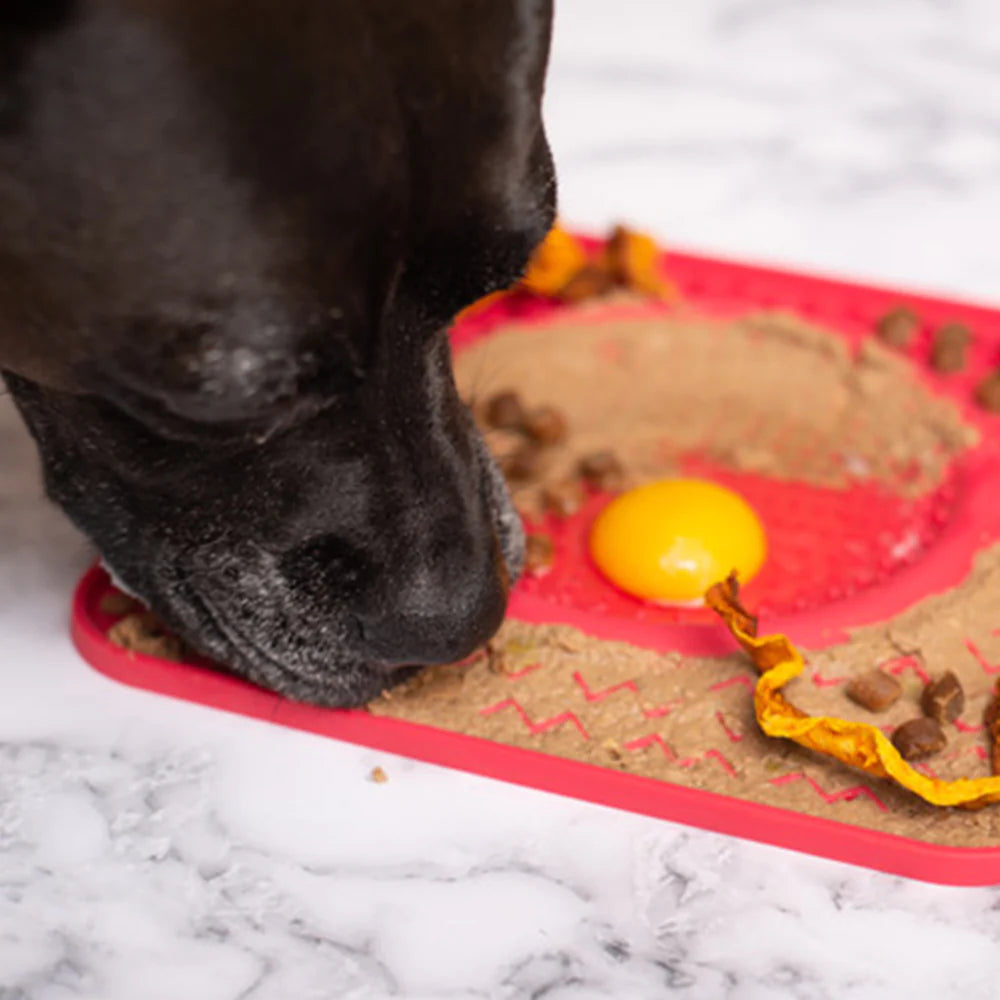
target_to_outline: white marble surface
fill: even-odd
[[[884,1000],[931,997],[994,998],[1000,978],[1000,890],[943,888],[913,883],[477,779],[135,692],[90,673],[75,656],[65,631],[68,594],[89,552],[41,498],[29,445],[0,399],[0,998],[6,1000],[358,1000],[398,996],[409,1000],[694,998]],[[1000,7],[991,0],[561,0],[548,106],[566,220],[598,229],[621,217],[646,225],[668,242],[998,301],[1000,246]],[[390,774],[385,786],[365,780],[375,763]]]

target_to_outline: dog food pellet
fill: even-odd
[[[953,322],[941,326],[935,334],[931,358],[932,367],[942,373],[951,373],[963,370],[966,365],[966,350],[972,338],[969,328],[965,324]]]
[[[589,485],[595,489],[606,492],[615,492],[621,490],[624,484],[624,471],[619,461],[613,452],[605,450],[583,456],[578,463],[578,472],[582,479]]]
[[[889,311],[877,322],[876,329],[878,335],[886,344],[898,348],[905,348],[911,343],[918,330],[920,323],[919,317],[913,310],[905,306],[899,306]]]
[[[963,370],[966,366],[966,348],[957,345],[934,346],[931,357],[931,365],[934,370],[943,374],[952,374]]]
[[[962,346],[968,345],[972,339],[971,329],[966,324],[959,322],[950,322],[942,325],[935,333],[935,344]]]
[[[1000,683],[999,681],[984,712],[984,724],[987,729],[990,747],[991,769],[993,774],[1000,775]]]
[[[932,718],[922,717],[908,721],[897,728],[892,735],[892,743],[905,760],[918,760],[932,755],[943,749],[947,742],[941,726]]]
[[[108,590],[100,599],[98,607],[102,614],[118,617],[135,610],[140,606],[137,600],[127,594],[117,590]]]
[[[988,375],[978,386],[976,392],[976,400],[983,409],[993,413],[1000,413],[1000,371]]]
[[[117,622],[108,630],[107,635],[110,642],[128,651],[178,662],[183,660],[183,647],[179,639],[167,631],[163,625],[149,612],[127,614]]]
[[[541,576],[551,570],[554,562],[554,546],[551,538],[543,534],[536,533],[527,535],[525,543],[525,557],[524,572],[531,576]]]
[[[964,709],[965,703],[964,691],[959,680],[955,674],[949,671],[926,686],[922,694],[921,705],[924,714],[941,724],[955,721]]]
[[[895,677],[877,668],[851,679],[844,692],[854,702],[872,712],[881,712],[896,702],[902,694],[901,685]]]
[[[516,392],[508,390],[498,393],[490,398],[486,405],[485,414],[486,422],[492,427],[498,429],[517,430],[524,426],[526,413],[520,397]]]
[[[536,476],[539,472],[541,457],[540,451],[536,445],[529,443],[524,443],[499,459],[498,463],[504,477],[513,482],[524,482]]]
[[[382,784],[388,782],[388,775],[382,767],[376,765],[370,773],[370,780],[377,784]]]
[[[564,416],[556,408],[549,406],[542,406],[528,413],[525,419],[524,426],[525,433],[533,440],[542,445],[551,445],[560,443],[567,438],[567,426]]]
[[[580,509],[584,500],[583,488],[578,480],[571,479],[545,488],[542,493],[542,501],[546,510],[558,517],[570,517]]]

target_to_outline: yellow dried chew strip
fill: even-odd
[[[573,278],[587,263],[587,255],[580,242],[566,231],[556,226],[547,235],[542,243],[536,248],[520,283],[521,287],[534,294],[546,297],[557,297]]]
[[[606,243],[593,260],[579,239],[557,225],[548,234],[532,255],[523,277],[512,288],[492,293],[468,307],[459,316],[466,317],[479,312],[491,303],[518,289],[543,298],[580,300],[600,295],[617,287],[651,298],[673,299],[678,297],[677,289],[661,274],[659,247],[651,237],[619,226],[613,229]]]
[[[599,258],[599,266],[607,271],[620,286],[649,297],[671,299],[677,297],[677,289],[663,277],[660,268],[660,249],[653,237],[618,226],[612,232]]]
[[[734,576],[712,587],[706,595],[706,603],[718,613],[733,635],[750,656],[760,675],[754,693],[755,714],[762,730],[767,736],[785,738],[875,776],[890,778],[932,805],[977,808],[1000,801],[1000,776],[946,781],[930,777],[915,770],[904,760],[888,738],[875,726],[828,717],[811,717],[788,702],[780,690],[804,669],[803,657],[784,635],[757,636],[757,620],[739,604],[737,580]]]

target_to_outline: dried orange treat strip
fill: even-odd
[[[915,770],[904,760],[888,738],[875,726],[828,717],[811,717],[787,701],[780,689],[804,670],[803,657],[784,635],[757,636],[757,620],[740,605],[737,578],[732,574],[727,580],[712,587],[706,595],[706,603],[718,613],[735,638],[749,655],[760,675],[754,693],[755,714],[762,731],[768,736],[785,738],[878,777],[889,778],[933,805],[976,808],[1000,801],[1000,776],[946,781],[929,777]]]
[[[529,292],[546,297],[556,297],[588,262],[586,251],[577,239],[557,225],[548,234],[533,254],[520,285]]]
[[[480,312],[489,305],[519,288],[541,297],[556,298],[588,264],[588,256],[581,243],[565,230],[556,225],[549,232],[543,241],[534,251],[522,278],[511,287],[494,292],[473,303],[460,313],[457,318],[462,319]]]
[[[618,225],[612,232],[601,255],[603,264],[610,272],[616,283],[623,287],[647,296],[658,298],[673,298],[677,296],[677,289],[663,277],[660,267],[660,250],[654,238]]]
[[[521,280],[510,288],[493,293],[467,307],[458,317],[463,318],[478,313],[488,305],[518,289],[537,296],[574,302],[600,297],[617,288],[626,289],[651,298],[674,299],[680,297],[676,288],[661,273],[659,247],[651,237],[619,226],[615,227],[601,251],[595,256],[589,255],[582,242],[556,224],[534,252]]]

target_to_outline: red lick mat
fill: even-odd
[[[785,631],[804,646],[824,646],[843,638],[847,628],[887,619],[927,595],[955,586],[966,575],[977,550],[1000,538],[1000,504],[989,502],[994,482],[1000,486],[1000,419],[979,412],[970,400],[975,383],[1000,360],[1000,311],[902,293],[684,255],[670,255],[666,269],[688,302],[713,313],[736,314],[753,308],[780,306],[838,331],[853,345],[869,334],[877,317],[902,300],[919,310],[927,326],[911,352],[932,391],[955,398],[967,420],[981,429],[984,442],[953,465],[941,487],[918,502],[906,503],[864,485],[839,492],[710,469],[692,455],[689,468],[734,486],[756,506],[768,528],[773,561],[745,595],[763,610],[767,631]],[[180,665],[122,651],[104,638],[112,620],[98,607],[111,582],[95,567],[81,581],[73,602],[72,633],[80,653],[98,670],[126,684],[398,754],[560,794],[911,877],[952,884],[1000,883],[1000,849],[943,847],[729,797],[359,711],[335,711],[292,703],[199,663]],[[545,578],[522,581],[512,598],[511,615],[522,620],[573,624],[594,635],[693,654],[716,654],[733,648],[727,633],[705,614],[649,608],[609,588],[591,568],[583,546],[587,525],[602,501],[596,496],[576,518],[556,526],[557,568]],[[546,323],[559,319],[561,306],[516,295],[461,322],[453,337],[457,351],[507,322]],[[949,320],[965,321],[977,332],[967,371],[944,379],[925,366],[931,329]],[[633,311],[640,315],[663,308],[642,306]],[[622,306],[607,313],[620,318]]]

